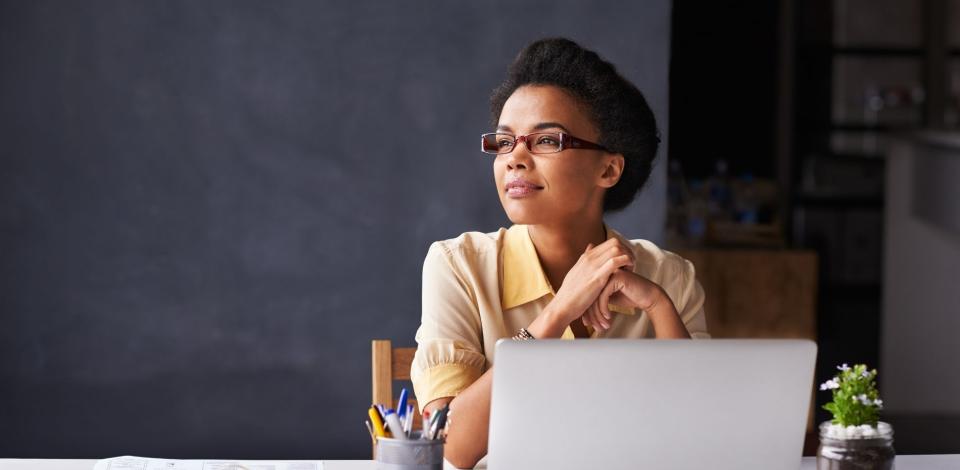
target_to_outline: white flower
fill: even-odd
[[[863,370],[861,374],[863,378],[868,378],[870,376],[870,372],[866,370]]]
[[[839,383],[836,378],[834,378],[827,381],[820,385],[820,390],[822,391],[827,390],[836,389],[840,387]]]
[[[877,406],[878,408],[882,408],[882,400],[878,399],[871,399],[865,394],[859,394],[861,395],[853,396],[852,398],[854,402],[858,402],[866,406]]]
[[[850,370],[850,368],[847,363],[843,363],[841,366],[837,366],[837,369],[842,371],[846,371]]]

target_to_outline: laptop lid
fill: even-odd
[[[752,468],[796,470],[799,466],[812,392],[817,345],[808,340],[653,340],[593,339],[520,341],[502,340],[497,344],[492,393],[488,469],[566,469],[709,468],[718,470]]]

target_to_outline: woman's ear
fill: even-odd
[[[622,154],[609,154],[604,156],[604,167],[603,172],[600,176],[600,180],[599,184],[601,187],[608,188],[612,187],[617,184],[622,175],[625,162],[625,159]]]

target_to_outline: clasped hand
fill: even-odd
[[[610,305],[647,310],[651,309],[666,297],[661,286],[634,272],[636,259],[632,249],[614,237],[597,246],[589,245],[566,276],[553,302],[560,302],[567,323],[580,319],[584,324],[599,330],[609,329],[612,321],[612,314],[609,309]]]

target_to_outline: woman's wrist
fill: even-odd
[[[559,338],[568,325],[564,323],[562,312],[562,307],[556,301],[555,297],[541,312],[535,320],[526,328],[536,339]]]
[[[672,301],[664,289],[657,284],[653,284],[654,288],[652,288],[648,294],[649,306],[643,309],[651,316],[678,315]]]
[[[657,338],[664,339],[673,338],[677,339],[682,338],[690,338],[689,334],[679,314],[670,298],[662,287],[658,287],[653,295],[653,301],[650,308],[646,310],[649,316]]]
[[[633,272],[621,272],[616,274],[622,278],[623,286],[622,294],[632,303],[632,307],[638,308],[651,314],[655,310],[659,311],[665,305],[672,305],[672,302],[664,289],[660,285],[649,280]]]

